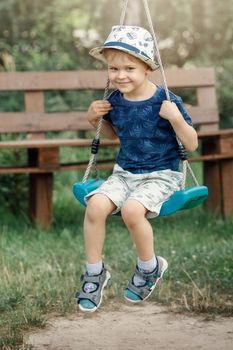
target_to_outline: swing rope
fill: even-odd
[[[94,166],[97,175],[97,179],[99,177],[99,173],[97,167],[97,161],[96,159],[98,151],[100,140],[100,133],[102,125],[103,119],[103,117],[101,117],[98,123],[95,136],[92,142],[91,151],[91,156],[84,175],[82,181],[83,184],[87,179],[93,166]],[[103,99],[106,100],[108,95],[110,82],[108,78],[107,81],[104,93]]]
[[[98,179],[99,173],[97,167],[97,156],[100,140],[100,133],[102,126],[103,121],[103,117],[101,117],[98,123],[95,136],[92,142],[91,151],[91,156],[81,183],[85,183],[89,176],[91,169],[94,167]],[[120,25],[123,25],[125,20],[128,3],[128,0],[125,0],[122,10],[120,18]],[[107,80],[104,92],[103,100],[106,100],[108,96],[110,83],[109,79],[107,79]]]
[[[148,0],[143,0],[143,3],[148,23],[154,42],[156,51],[156,56],[161,74],[167,100],[171,101],[169,93],[168,86],[160,53],[159,47],[152,21],[148,4]],[[98,178],[99,176],[97,165],[97,156],[100,140],[100,133],[103,121],[103,117],[101,117],[98,123],[95,136],[92,142],[91,151],[91,156],[81,183],[85,183],[89,176],[92,167],[94,167]],[[188,170],[196,186],[200,186],[194,174],[188,161],[187,153],[184,147],[178,137],[176,135],[176,138],[179,148],[180,157],[183,163],[182,171],[183,175],[182,185],[181,186],[182,190],[185,189],[187,174]],[[128,3],[129,0],[125,0],[123,8],[121,13],[120,20],[120,25],[124,25]],[[108,78],[107,80],[106,87],[105,87],[103,99],[106,100],[108,96],[110,82]]]
[[[120,25],[124,25],[124,23],[126,15],[127,8],[128,4],[128,0],[125,0],[122,11],[120,18],[120,22],[119,23]]]
[[[156,51],[157,59],[159,66],[165,91],[166,97],[168,101],[171,101],[169,93],[168,86],[161,57],[158,43],[153,24],[151,17],[149,8],[148,4],[148,0],[143,0],[143,3],[148,23],[154,42]],[[187,153],[184,147],[178,137],[176,135],[176,138],[179,148],[180,153],[180,157],[183,162],[183,166],[182,173],[183,171],[182,189],[186,188],[185,187],[187,175],[187,170],[189,171],[195,184],[199,187],[199,184],[194,174],[188,161],[188,158]]]

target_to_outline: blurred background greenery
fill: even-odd
[[[112,25],[118,24],[124,0],[90,0],[86,1],[78,0],[1,0],[0,5],[0,71],[29,71],[87,69],[103,68],[100,62],[94,61],[88,54],[89,49],[105,39]],[[232,78],[233,68],[233,0],[220,1],[216,0],[149,0],[148,2],[160,45],[162,57],[165,66],[191,67],[196,66],[215,66],[219,84],[218,95],[222,127],[233,127],[233,113],[232,108],[233,96],[232,92],[233,82]],[[127,24],[140,24],[148,28],[141,0],[130,0],[128,14],[126,20]],[[9,111],[9,101],[4,105],[4,98],[1,104],[1,109],[5,108]],[[11,99],[12,109],[14,109],[15,99]]]

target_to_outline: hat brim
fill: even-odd
[[[116,44],[112,45],[104,45],[96,47],[90,50],[89,54],[93,57],[107,64],[106,59],[103,53],[104,49],[114,49],[118,50],[123,51],[139,59],[145,63],[153,70],[155,70],[159,68],[159,64],[148,57],[141,55],[143,54],[137,53],[127,48],[120,45],[122,43],[117,43],[117,46]]]

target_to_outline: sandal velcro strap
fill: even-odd
[[[145,282],[149,281],[153,282],[157,282],[156,281],[159,276],[158,275],[159,268],[158,270],[158,264],[156,268],[156,269],[150,273],[146,273],[142,271],[139,270],[137,266],[136,267],[135,269],[134,276],[137,276],[144,280],[145,280]]]
[[[83,277],[82,281],[85,283],[96,283],[94,284],[99,283],[97,284],[101,283],[101,280],[106,278],[103,278],[102,274],[93,276],[85,274]]]
[[[136,286],[132,283],[130,282],[127,287],[128,290],[134,293],[143,300],[147,295],[146,290],[145,288],[141,288]]]
[[[83,299],[87,299],[91,301],[92,302],[97,306],[99,297],[97,293],[94,293],[98,291],[98,288],[97,290],[91,293],[83,291],[80,291],[77,298],[78,298],[78,302]]]
[[[78,292],[77,292],[75,296],[77,300],[78,304],[79,304],[81,300],[88,300],[92,302],[97,308],[99,304],[100,304],[102,296],[102,291],[104,287],[106,284],[106,280],[108,280],[110,276],[110,275],[104,267],[102,271],[99,275],[89,275],[86,273],[82,276],[83,286],[82,284],[82,289]],[[85,289],[85,284],[88,283],[92,283],[96,285],[96,289],[94,291],[90,292],[86,292]]]
[[[158,256],[156,257],[157,263],[156,268],[152,272],[148,273],[144,271],[139,269],[137,265],[136,266],[133,276],[129,282],[124,295],[125,299],[131,302],[139,302],[148,298],[151,294],[159,281],[163,276],[164,272],[168,269],[168,263],[163,257]],[[138,285],[134,285],[137,280],[142,284]]]
[[[129,283],[127,287],[128,290],[136,294],[139,298],[143,300],[144,299],[151,293],[151,289],[150,285],[147,285],[147,282],[152,282],[152,284],[155,284],[157,282],[158,276],[158,268],[156,268],[156,270],[150,273],[146,273],[139,270],[137,266],[136,266],[134,274],[132,279]],[[136,286],[133,281],[135,276],[139,277],[145,281],[145,284],[141,286]]]

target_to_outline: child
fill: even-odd
[[[152,35],[144,28],[133,26],[115,26],[103,46],[92,49],[90,55],[107,62],[110,82],[117,89],[110,94],[108,101],[94,101],[90,106],[88,112],[88,121],[96,128],[100,119],[104,114],[102,132],[109,139],[120,138],[120,147],[113,173],[102,186],[87,196],[87,207],[84,222],[84,233],[86,257],[86,273],[83,277],[83,285],[81,291],[76,294],[77,301],[82,311],[93,312],[99,307],[102,301],[103,289],[107,284],[110,274],[105,268],[101,257],[105,236],[105,225],[108,215],[121,210],[122,218],[128,229],[135,244],[138,256],[135,271],[124,293],[124,297],[129,301],[135,303],[140,302],[148,298],[168,267],[167,261],[159,256],[155,256],[153,236],[153,231],[148,219],[157,216],[163,203],[176,191],[181,188],[182,174],[179,170],[179,155],[176,134],[188,152],[197,149],[197,135],[192,126],[191,118],[185,110],[180,97],[170,92],[171,102],[167,101],[164,88],[153,84],[148,78],[148,73],[158,67],[154,59],[154,47]]]

